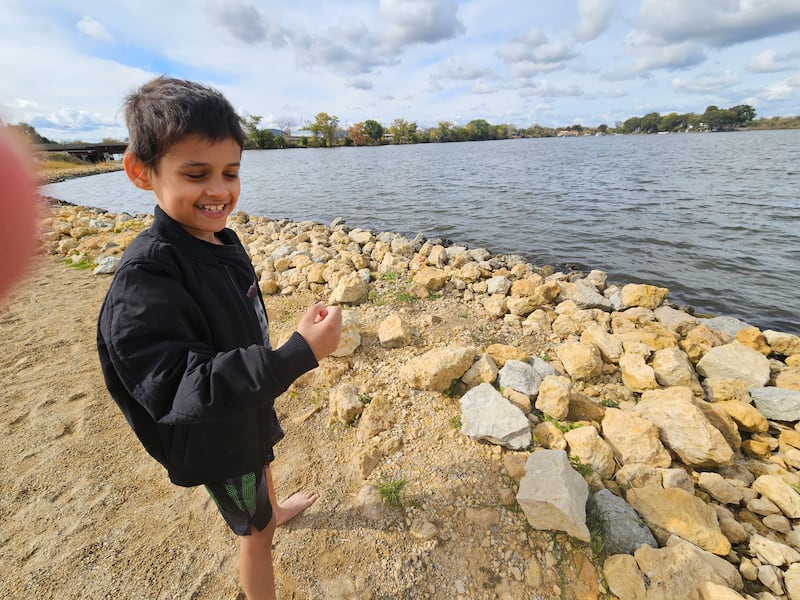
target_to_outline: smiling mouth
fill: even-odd
[[[198,208],[205,211],[214,212],[221,212],[225,209],[226,205],[224,204],[212,204],[210,205],[198,205]]]

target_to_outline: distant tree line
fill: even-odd
[[[261,128],[262,116],[251,115],[241,119],[246,135],[246,149],[269,149],[293,147],[322,147],[425,143],[438,143],[566,136],[618,134],[647,134],[695,131],[725,131],[743,128],[752,129],[800,129],[800,116],[763,118],[755,120],[756,110],[752,105],[742,104],[727,109],[709,105],[702,114],[691,113],[679,114],[674,112],[664,115],[654,112],[616,122],[613,127],[603,123],[596,127],[587,127],[580,124],[553,128],[535,124],[523,129],[511,124],[494,125],[483,119],[475,119],[462,126],[449,121],[441,121],[435,127],[423,128],[402,118],[397,118],[387,127],[372,119],[356,123],[344,129],[340,128],[338,117],[325,112],[318,113],[313,122],[304,125],[304,132],[292,134],[293,122],[288,118],[280,118],[276,129]],[[19,123],[13,126],[33,144],[51,144],[55,142],[39,134],[34,127],[26,123]],[[123,143],[113,138],[103,138],[102,143]],[[79,143],[78,139],[69,143]]]
[[[475,119],[462,126],[449,121],[441,121],[435,127],[423,128],[402,118],[395,119],[389,126],[385,126],[372,119],[350,125],[346,130],[339,128],[339,118],[323,111],[316,115],[314,122],[306,124],[305,129],[310,135],[302,137],[293,136],[287,131],[270,132],[257,128],[261,117],[249,117],[245,122],[248,133],[248,148],[268,148],[294,146],[313,147],[356,146],[421,143],[438,143],[495,140],[525,137],[544,137],[590,135],[676,132],[693,131],[721,131],[749,127],[769,128],[755,120],[756,111],[754,107],[742,104],[727,109],[709,105],[703,114],[690,113],[680,114],[674,112],[664,115],[654,112],[638,117],[632,117],[623,122],[617,122],[613,128],[605,123],[593,128],[578,124],[562,127],[552,128],[534,124],[526,128],[520,128],[512,124],[494,125],[483,119]]]
[[[708,106],[703,114],[698,115],[694,113],[679,114],[674,112],[662,116],[657,112],[648,113],[642,117],[632,117],[623,122],[620,133],[645,133],[678,132],[696,130],[724,131],[745,127],[755,118],[756,112],[755,107],[744,104],[725,109],[721,109],[714,105]]]
[[[32,144],[43,144],[41,145],[56,143],[39,134],[34,127],[27,123],[22,122],[15,125],[12,125],[16,130]]]

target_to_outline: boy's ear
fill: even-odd
[[[149,170],[138,156],[132,153],[125,153],[123,157],[123,165],[127,176],[132,183],[137,187],[143,190],[152,190]]]

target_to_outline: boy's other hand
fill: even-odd
[[[341,335],[342,317],[341,310],[339,306],[326,307],[322,301],[309,307],[298,323],[297,330],[307,342],[318,362],[336,350]]]
[[[0,260],[0,300],[24,273],[38,246],[39,220],[40,199],[37,193],[37,185],[34,173],[32,153],[27,143],[10,127],[0,126],[0,196],[0,211],[3,216],[0,220],[0,247],[2,251],[2,260]]]

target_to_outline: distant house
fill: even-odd
[[[313,138],[322,137],[312,131],[308,130],[299,130],[289,134],[288,136],[285,136],[288,142],[293,143],[301,143],[304,138]]]

